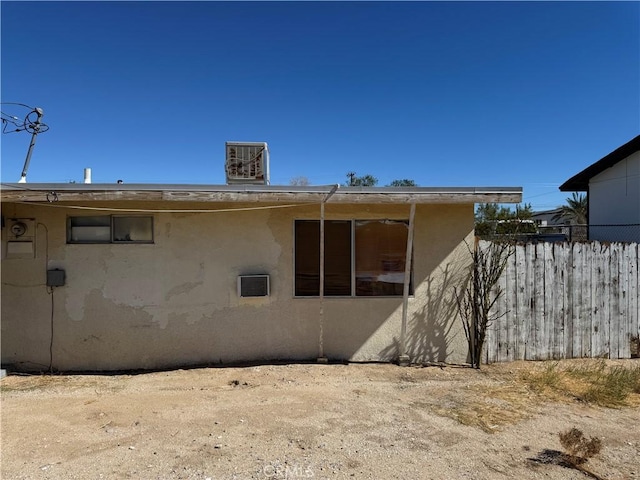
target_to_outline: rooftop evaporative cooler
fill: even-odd
[[[226,142],[225,171],[227,184],[269,184],[269,153],[267,143],[263,142]]]

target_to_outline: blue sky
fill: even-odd
[[[271,184],[288,184],[293,177],[306,176],[313,185],[345,183],[347,171],[377,176],[381,186],[400,178],[412,179],[422,186],[523,186],[524,200],[539,210],[561,205],[569,194],[557,191],[560,183],[640,133],[640,2],[44,2],[1,2],[1,100],[41,107],[50,130],[38,136],[28,175],[28,182],[82,182],[84,167],[92,168],[94,182],[224,184],[224,141],[267,141],[271,151]],[[2,134],[2,182],[18,181],[30,140],[28,132]],[[23,117],[29,110],[4,103],[1,111]]]

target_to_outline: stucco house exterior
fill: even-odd
[[[590,240],[633,242],[640,243],[640,135],[639,135],[572,177],[560,186],[560,191],[573,192],[587,192],[588,210],[588,236]]]
[[[248,185],[56,184],[2,184],[1,343],[2,366],[20,370],[96,371],[173,368],[179,366],[284,360],[396,361],[401,357],[414,362],[467,362],[467,344],[455,310],[454,287],[464,282],[470,260],[467,244],[473,245],[475,202],[520,203],[523,191],[517,187],[482,188],[289,186]]]

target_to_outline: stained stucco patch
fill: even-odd
[[[165,300],[168,301],[174,296],[181,295],[187,293],[191,291],[197,287],[203,285],[203,280],[198,282],[189,282],[176,286],[169,290],[165,296]]]

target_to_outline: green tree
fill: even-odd
[[[347,186],[360,186],[371,187],[377,185],[379,179],[369,174],[361,176],[357,176],[355,172],[349,172],[346,174],[348,181],[344,184]]]
[[[554,215],[553,219],[556,220],[569,221],[570,224],[586,225],[588,223],[587,214],[587,206],[588,204],[586,195],[573,192],[571,197],[566,199],[567,205],[562,206],[560,212]]]
[[[393,180],[389,185],[386,186],[395,187],[401,187],[405,186],[409,187],[413,187],[417,186],[417,185],[414,180],[406,179],[395,179],[397,180]]]
[[[479,204],[475,214],[475,232],[477,237],[484,238],[492,238],[498,236],[515,235],[519,234],[534,233],[538,232],[535,224],[531,219],[533,212],[531,204],[517,205],[515,210],[495,203]]]

